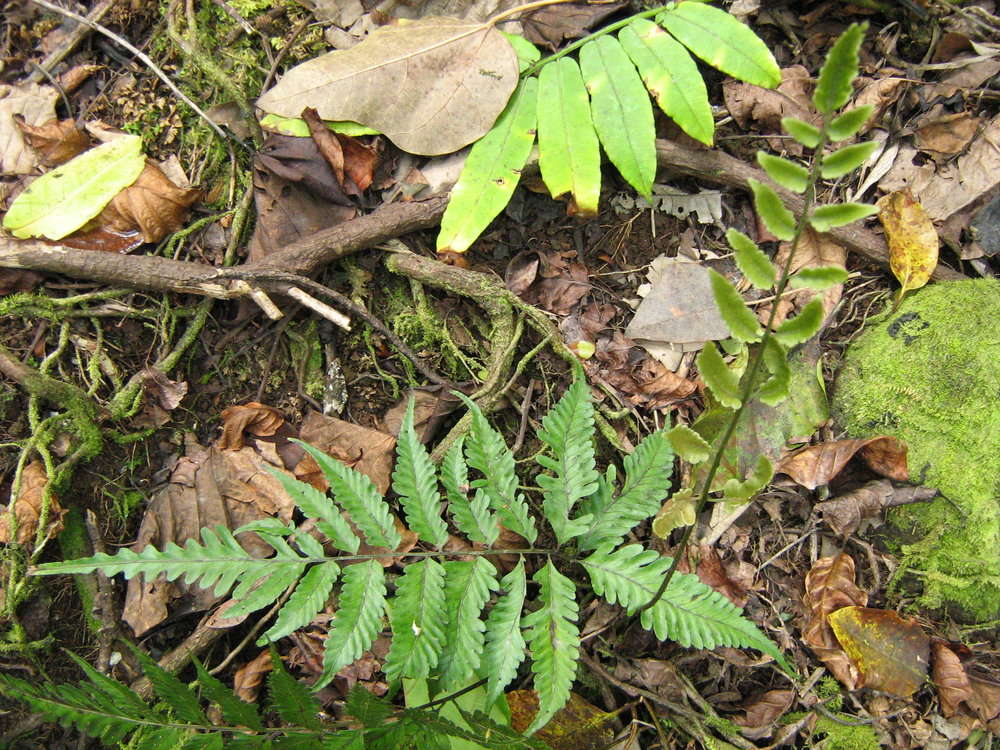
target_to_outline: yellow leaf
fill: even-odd
[[[902,285],[897,302],[909,291],[925,286],[938,262],[938,236],[930,218],[921,204],[915,200],[907,189],[885,195],[878,201],[879,217],[884,227],[889,248],[891,270]]]

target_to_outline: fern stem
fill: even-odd
[[[698,495],[695,510],[696,517],[701,514],[708,502],[714,480],[720,466],[727,447],[751,398],[761,366],[767,342],[771,338],[779,307],[778,302],[782,297],[790,280],[794,259],[802,236],[807,227],[815,200],[816,186],[820,178],[823,150],[828,143],[827,128],[830,116],[824,116],[819,141],[816,145],[804,195],[803,207],[797,219],[788,255],[776,287],[775,298],[761,339],[749,362],[740,393],[740,405],[733,413],[713,454],[711,463]],[[651,599],[633,613],[633,619],[656,604],[665,593],[683,557],[698,522],[694,522],[685,529],[671,563],[659,587]]]

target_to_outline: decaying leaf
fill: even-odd
[[[165,410],[170,411],[176,408],[188,391],[188,384],[184,382],[172,381],[160,370],[150,367],[142,371],[143,385],[146,393],[155,397],[161,407]]]
[[[608,747],[613,739],[615,714],[602,711],[576,693],[571,691],[568,703],[555,714],[551,720],[534,735],[554,750],[598,750]],[[532,722],[537,714],[539,705],[538,694],[533,690],[515,690],[505,694],[511,713],[511,725],[517,732],[523,732]]]
[[[560,315],[566,315],[591,291],[587,267],[576,259],[576,251],[543,253],[535,251],[527,251],[514,257],[508,265],[505,277],[506,286],[526,302]]]
[[[553,5],[540,8],[526,15],[522,20],[524,35],[528,40],[538,45],[547,47],[554,51],[560,47],[564,42],[585,36],[591,28],[626,5],[626,3],[617,0],[594,5],[573,3]]]
[[[383,495],[388,490],[391,480],[391,473],[394,462],[395,438],[391,435],[312,411],[306,417],[300,429],[300,439],[368,476]],[[295,469],[296,477],[324,491],[328,488],[328,483],[314,460],[307,453]]]
[[[37,126],[29,124],[22,115],[18,114],[13,117],[25,141],[36,153],[41,164],[48,167],[59,166],[86,150],[90,144],[90,139],[86,132],[78,128],[75,119],[58,120],[54,118]]]
[[[771,736],[778,727],[777,720],[785,714],[791,706],[795,697],[795,690],[780,689],[767,691],[746,704],[744,714],[733,718],[734,723],[742,728],[741,733],[751,739],[759,739]]]
[[[14,115],[21,115],[25,123],[31,126],[39,126],[55,117],[55,102],[60,98],[55,88],[31,83],[24,83],[17,85],[0,85],[0,173],[16,175],[31,174],[40,162],[38,155],[27,146],[21,130],[14,121]]]
[[[233,689],[237,696],[247,703],[253,704],[257,702],[258,695],[265,676],[273,670],[273,664],[269,650],[263,650],[253,659],[238,669],[233,678]]]
[[[840,645],[828,621],[829,615],[836,610],[850,606],[864,606],[867,602],[867,594],[854,584],[855,564],[851,556],[841,553],[835,556],[819,558],[806,576],[803,603],[807,610],[806,621],[802,631],[803,640],[823,662],[833,675],[851,691],[861,686],[861,675]]]
[[[916,142],[919,149],[941,159],[960,153],[965,149],[981,125],[980,119],[967,112],[945,114],[920,122],[916,127]]]
[[[916,502],[928,502],[938,495],[937,490],[931,488],[907,486],[895,488],[890,481],[883,479],[869,482],[856,489],[829,500],[816,504],[815,509],[835,534],[848,537],[858,529],[863,520],[880,516],[884,509]]]
[[[376,29],[366,40],[349,49],[327,53],[296,66],[256,102],[265,111],[287,117],[298,117],[305,107],[315,107],[323,120],[350,120],[379,130],[406,152],[427,155],[449,154],[476,140],[491,128],[512,94],[519,78],[517,57],[509,42],[492,25],[472,23],[453,18],[435,17]]]
[[[35,539],[39,526],[44,498],[44,493],[48,480],[43,463],[39,460],[35,460],[25,466],[22,472],[19,492],[10,507],[0,509],[0,543],[6,544],[12,542],[11,513],[16,517],[16,543],[28,545]],[[50,537],[58,535],[63,529],[63,518],[66,512],[61,506],[57,497],[53,493],[49,500],[46,535]]]
[[[894,611],[850,605],[829,613],[829,622],[839,642],[859,672],[861,680],[857,686],[881,690],[900,697],[912,695],[923,683],[927,676],[929,663],[929,637],[916,621],[902,618]]]
[[[968,700],[972,694],[972,688],[969,679],[958,655],[942,641],[934,640],[931,644],[932,672],[932,678],[937,689],[943,715],[948,719],[957,712],[960,704]]]
[[[906,292],[925,286],[938,262],[938,236],[929,216],[908,190],[892,192],[878,200],[879,217],[885,229],[890,255],[890,268],[901,284],[900,299]]]
[[[885,476],[898,481],[907,481],[909,477],[907,465],[907,446],[901,441],[891,436],[879,436],[865,439],[846,439],[810,446],[781,458],[774,472],[787,474],[798,484],[811,490],[829,483],[858,451],[872,469]]]
[[[748,129],[753,123],[763,134],[772,135],[781,133],[781,118],[794,117],[818,126],[822,120],[812,103],[813,77],[807,69],[799,64],[781,70],[782,82],[776,89],[769,89],[732,79],[726,81],[723,85],[723,95],[727,109],[741,128]],[[796,156],[802,153],[802,145],[790,140],[773,138],[769,141],[775,150],[785,150]]]
[[[182,228],[190,206],[201,198],[201,191],[193,188],[184,189],[177,186],[155,165],[147,160],[143,170],[135,181],[116,195],[91,224],[119,234],[140,231],[145,243],[157,243],[169,234]]]
[[[278,409],[255,402],[250,402],[244,405],[239,405],[226,408],[221,415],[223,432],[219,442],[219,449],[224,450],[238,450],[244,446],[244,432],[248,432],[257,437],[268,437],[274,435],[285,423],[285,419]]]
[[[817,232],[812,226],[807,226],[800,239],[790,272],[795,273],[806,268],[831,267],[845,268],[847,252],[845,247],[834,240],[829,234]],[[808,288],[804,288],[784,294],[780,301],[775,323],[779,325],[792,315],[798,312],[817,295],[821,296],[825,318],[830,315],[841,299],[843,287],[840,283],[820,292]],[[791,247],[790,243],[782,242],[774,259],[775,267],[782,268],[787,260]],[[765,322],[770,314],[771,304],[765,304],[758,309],[758,318]]]
[[[730,334],[720,315],[712,293],[707,268],[696,263],[657,259],[654,263],[655,278],[651,272],[650,279],[652,287],[638,308],[624,334],[641,344],[648,341],[677,344],[697,344],[699,349],[703,341],[727,338]]]

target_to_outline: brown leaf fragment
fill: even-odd
[[[58,77],[59,83],[65,93],[69,94],[75,91],[95,73],[105,67],[97,64],[84,64],[76,65],[61,73]]]
[[[524,301],[559,315],[567,315],[590,290],[588,270],[584,264],[575,259],[575,251],[546,253],[533,251],[516,256],[510,263],[506,275],[508,287],[512,291],[520,289],[517,293]]]
[[[571,691],[568,703],[554,715],[551,720],[534,735],[554,750],[600,750],[611,745],[614,736],[613,723],[617,714],[602,711],[576,693]],[[511,725],[517,732],[523,732],[531,723],[538,712],[539,705],[538,694],[533,690],[516,690],[506,693],[507,702],[511,712]]]
[[[970,675],[969,679],[972,691],[966,702],[975,712],[980,719],[985,722],[999,723],[1000,717],[1000,683]],[[996,728],[990,730],[995,732]]]
[[[13,115],[21,115],[26,123],[35,127],[55,118],[55,103],[59,96],[54,87],[28,83],[13,85],[0,84],[0,174],[17,175],[32,174],[40,163],[37,154],[28,147],[20,130],[13,119]]]
[[[162,408],[168,411],[175,410],[188,391],[188,386],[187,382],[172,381],[161,371],[155,368],[149,367],[142,371],[141,375],[144,388],[148,394],[156,398]]]
[[[916,143],[919,149],[939,158],[952,156],[963,151],[971,141],[981,124],[981,120],[968,112],[943,114],[935,119],[924,122],[916,128]]]
[[[730,600],[733,604],[742,609],[747,601],[747,591],[745,587],[731,578],[728,574],[716,549],[707,545],[699,545],[697,553],[698,557],[695,573],[702,582],[716,590]]]
[[[900,481],[906,481],[908,477],[906,458],[907,453],[905,444],[891,436],[878,436],[865,439],[846,439],[813,445],[783,457],[776,466],[775,473],[785,473],[800,485],[811,490],[830,483],[856,453],[860,453],[872,469],[885,476]]]
[[[25,466],[21,475],[21,482],[18,494],[9,507],[0,509],[0,543],[8,544],[12,542],[11,514],[16,518],[16,543],[26,545],[31,544],[35,538],[39,527],[43,507],[45,490],[48,480],[43,463],[39,460],[35,460]],[[46,537],[54,537],[63,530],[63,520],[66,510],[62,508],[56,495],[51,494],[49,500]]]
[[[795,697],[795,690],[769,690],[745,705],[745,714],[733,717],[734,723],[743,728],[741,732],[744,736],[754,740],[770,737],[777,727],[777,720],[784,715],[791,706]]]
[[[155,165],[149,160],[135,182],[117,195],[88,226],[125,234],[137,230],[143,234],[143,240],[148,243],[157,243],[169,234],[182,228],[190,206],[201,198],[202,192],[197,189],[184,189],[177,186]]]
[[[806,576],[803,603],[808,611],[802,633],[803,640],[823,662],[833,675],[851,691],[861,685],[861,675],[838,642],[828,622],[829,613],[846,606],[863,605],[867,603],[867,594],[854,583],[855,567],[853,559],[848,555],[841,553],[835,556],[819,558]]]
[[[782,133],[780,120],[784,117],[794,117],[818,126],[822,119],[813,106],[811,98],[814,82],[811,74],[804,66],[795,65],[781,70],[782,81],[776,89],[768,89],[730,79],[723,84],[724,103],[736,122],[746,131],[754,123],[759,131],[767,135],[776,135]],[[773,138],[768,141],[775,150],[785,150],[793,156],[802,154],[802,147],[795,141]]]
[[[929,637],[916,621],[902,618],[891,610],[852,606],[839,609],[829,615],[829,622],[838,640],[861,675],[858,686],[881,690],[900,697],[909,697],[921,686],[927,677],[929,661]]]
[[[217,444],[221,450],[238,450],[244,446],[244,433],[248,432],[257,437],[266,437],[273,436],[286,421],[279,410],[256,402],[250,402],[244,405],[238,405],[226,408],[221,415],[223,432]]]
[[[80,230],[51,244],[86,250],[93,250],[103,252],[127,253],[143,244],[144,240],[143,234],[137,230],[125,232],[118,232],[99,227],[90,229]]]
[[[590,28],[628,4],[619,0],[617,1],[593,5],[573,3],[556,5],[540,8],[524,16],[522,22],[525,37],[535,44],[547,47],[554,51],[566,41],[585,36]]]
[[[932,678],[936,686],[941,706],[942,715],[946,718],[952,717],[958,710],[960,704],[970,698],[972,694],[972,687],[967,674],[958,655],[944,642],[935,639],[931,644],[931,654]]]
[[[398,403],[387,410],[382,419],[383,430],[392,435],[398,436],[407,405],[412,397],[414,403],[414,428],[419,440],[426,444],[433,438],[443,419],[460,407],[462,403],[448,388],[436,385],[409,390]]]
[[[845,267],[847,256],[846,248],[834,240],[830,234],[815,231],[811,226],[807,226],[800,239],[790,271],[794,273],[805,268],[824,267]],[[779,302],[775,325],[779,325],[792,315],[797,313],[818,294],[821,298],[825,315],[829,316],[840,301],[843,289],[843,284],[837,284],[821,292],[806,288],[797,290],[784,294]],[[791,249],[791,243],[781,243],[774,259],[775,266],[783,269]],[[760,305],[757,313],[760,320],[765,323],[770,315],[771,304]]]
[[[319,116],[315,108],[307,107],[301,112],[301,117],[306,123],[312,138],[319,151],[332,171],[338,183],[344,188],[344,154],[340,143],[334,133],[327,128]]]
[[[878,200],[879,218],[884,227],[890,255],[890,268],[901,285],[900,295],[923,286],[927,283],[938,262],[938,236],[931,219],[920,203],[916,201],[909,189],[889,193]]]
[[[252,704],[256,703],[264,677],[273,670],[273,664],[269,650],[263,650],[255,658],[238,669],[233,678],[233,690],[239,698],[248,703]]]
[[[14,120],[20,130],[25,141],[36,153],[41,164],[48,167],[55,167],[67,162],[90,147],[90,139],[86,132],[78,128],[74,119],[58,120],[54,118],[38,126],[28,124],[22,115],[14,115]]]
[[[0,296],[2,296],[16,292],[30,292],[40,283],[43,277],[39,274],[33,271],[21,269],[0,268]]]
[[[391,473],[394,463],[395,438],[383,432],[367,428],[316,412],[311,410],[303,422],[300,432],[300,439],[368,476],[382,495],[387,492],[391,481]],[[294,470],[296,476],[323,491],[328,488],[328,483],[311,456],[306,455]]]

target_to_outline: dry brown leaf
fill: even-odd
[[[237,696],[244,701],[251,704],[256,703],[264,677],[273,670],[273,664],[269,650],[263,650],[255,658],[238,669],[233,678],[233,689]]]
[[[756,124],[759,131],[770,136],[781,133],[781,118],[794,117],[819,126],[821,118],[814,108],[811,99],[814,81],[809,71],[800,64],[782,69],[782,83],[775,89],[765,89],[758,86],[729,79],[723,85],[723,95],[726,106],[735,121],[745,130],[752,124]],[[775,150],[785,150],[794,155],[802,154],[802,147],[796,141],[773,138],[768,141]]]
[[[707,545],[699,545],[697,551],[697,561],[695,569],[696,574],[701,581],[723,595],[735,605],[742,609],[747,601],[747,591],[745,587],[730,578],[716,549]],[[679,567],[687,569],[681,572],[690,572],[690,566],[685,559]]]
[[[150,366],[141,372],[142,383],[146,393],[156,398],[162,408],[167,411],[171,411],[177,408],[188,391],[188,383],[181,381],[172,381],[161,371]]]
[[[822,515],[823,520],[836,534],[846,537],[855,532],[863,520],[878,517],[884,509],[917,502],[927,502],[935,498],[939,492],[932,488],[908,486],[896,488],[887,480],[882,479],[869,482],[856,489],[829,500],[817,504],[814,509]]]
[[[18,494],[9,507],[0,510],[0,543],[11,543],[11,512],[17,520],[16,543],[26,545],[32,544],[36,536],[41,518],[44,494],[48,481],[43,462],[36,460],[26,465],[22,471],[20,488]],[[63,520],[66,510],[62,508],[56,495],[51,494],[49,501],[46,536],[53,537],[59,534],[63,528]]]
[[[602,750],[610,745],[614,735],[613,726],[616,714],[602,711],[576,693],[571,691],[568,702],[534,736],[541,740],[554,750]],[[507,702],[511,713],[511,725],[517,732],[523,732],[531,723],[538,712],[539,704],[537,692],[533,690],[516,690],[506,693]]]
[[[414,428],[419,440],[426,444],[434,437],[442,420],[461,406],[462,402],[445,386],[435,385],[408,390],[397,404],[389,408],[383,416],[382,421],[383,430],[392,435],[398,435],[407,406],[412,397],[414,404]]]
[[[980,719],[985,722],[997,722],[1000,718],[1000,683],[974,676],[969,677],[972,692],[966,702],[975,712]],[[995,728],[990,730],[996,732]]]
[[[143,234],[137,230],[120,233],[97,227],[92,229],[79,230],[68,236],[61,239],[58,244],[72,248],[105,252],[127,253],[144,243]]]
[[[117,195],[92,222],[90,226],[96,226],[113,232],[126,233],[138,230],[142,233],[144,241],[148,243],[157,243],[169,234],[182,228],[190,206],[203,195],[199,189],[184,189],[177,186],[155,165],[147,160],[144,170],[136,181]]]
[[[844,269],[847,256],[847,249],[835,241],[829,234],[816,232],[810,225],[805,230],[799,242],[790,272],[794,273],[804,268],[836,266]],[[805,288],[784,294],[780,302],[774,325],[779,325],[792,315],[798,312],[819,293],[821,297],[825,316],[829,316],[840,300],[843,289],[843,284],[837,284],[821,292]],[[783,268],[791,248],[790,243],[781,243],[773,261],[778,268]],[[761,305],[757,312],[759,319],[765,322],[770,315],[771,304]]]
[[[778,690],[766,692],[745,705],[745,714],[733,717],[733,722],[744,729],[740,732],[750,739],[759,739],[771,736],[778,727],[777,721],[791,706],[795,697],[795,690]]]
[[[312,411],[304,419],[300,432],[301,440],[368,476],[381,494],[385,494],[390,486],[396,440],[392,435],[360,426]],[[328,483],[312,457],[306,454],[295,469],[296,477],[324,491],[328,488]]]
[[[811,490],[828,483],[837,476],[849,460],[858,452],[871,468],[882,475],[898,481],[907,481],[909,477],[907,466],[907,446],[901,441],[891,436],[878,436],[865,439],[846,439],[813,445],[783,457],[776,466],[775,473],[785,473],[800,485]]]
[[[860,685],[860,673],[841,647],[828,622],[829,614],[841,608],[849,606],[864,606],[867,602],[867,594],[854,583],[855,567],[853,559],[848,555],[841,553],[835,556],[819,558],[806,576],[803,602],[807,610],[806,621],[802,631],[803,640],[823,662],[833,675],[851,691]]]
[[[931,645],[932,667],[932,678],[936,687],[941,706],[942,715],[949,718],[956,713],[961,703],[969,699],[972,694],[972,687],[968,677],[959,657],[946,643],[935,639]]]
[[[105,67],[97,64],[89,63],[76,65],[61,73],[58,77],[59,83],[65,93],[69,94],[73,92],[77,89],[95,73]]]
[[[32,271],[21,269],[0,268],[0,296],[2,296],[16,292],[31,292],[42,280],[42,275]]]
[[[908,697],[921,687],[927,676],[929,663],[929,637],[916,621],[902,618],[894,611],[850,605],[830,613],[828,620],[838,640],[860,673],[861,681],[857,686],[881,690],[900,697]]]
[[[517,293],[524,301],[559,315],[567,315],[590,291],[588,268],[576,259],[576,251],[546,253],[528,250],[512,259],[505,274],[506,283],[511,291],[518,289]]]
[[[25,123],[32,126],[39,126],[55,117],[55,103],[59,96],[54,87],[28,83],[15,85],[0,85],[0,174],[25,175],[34,172],[40,161],[36,153],[28,147],[21,132],[13,118],[14,114],[23,116]]]
[[[248,432],[257,437],[269,437],[275,435],[286,422],[280,411],[272,407],[255,402],[250,402],[243,405],[238,405],[226,408],[221,415],[222,423],[222,434],[218,442],[218,447],[222,450],[238,450],[244,446],[244,432]]]
[[[902,190],[884,196],[878,200],[879,218],[884,227],[889,248],[891,270],[901,284],[900,299],[906,292],[925,286],[938,262],[938,236],[929,216],[921,204],[915,200],[910,190]]]
[[[905,76],[887,75],[877,79],[859,79],[858,83],[859,89],[852,103],[852,108],[867,106],[873,106],[872,115],[860,130],[859,135],[863,134],[880,121],[887,110],[898,100],[905,89],[904,85],[908,80]],[[883,69],[882,73],[901,73],[901,71],[889,68]]]
[[[25,141],[36,153],[41,164],[48,167],[55,167],[67,162],[90,147],[90,139],[86,132],[78,128],[74,119],[58,120],[54,118],[38,126],[28,124],[22,115],[14,115],[14,120],[20,130]]]
[[[942,110],[936,118],[922,118],[922,122],[917,126],[915,142],[919,149],[929,153],[936,158],[949,157],[962,152],[971,141],[981,124],[981,120],[968,112],[946,113]]]
[[[591,5],[574,3],[555,5],[541,8],[527,14],[521,19],[525,37],[535,44],[547,47],[554,51],[567,41],[585,36],[592,27],[628,4],[619,0],[618,1]]]

